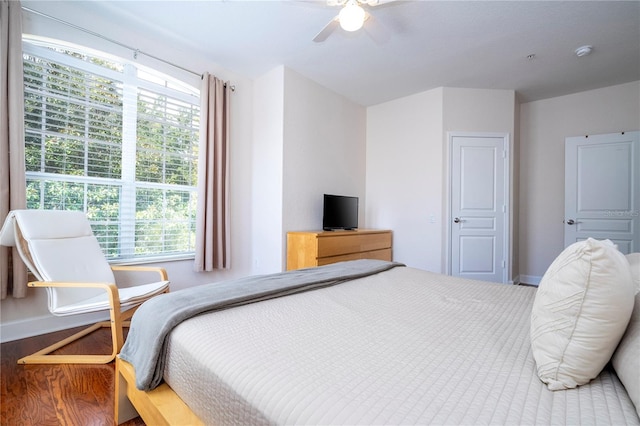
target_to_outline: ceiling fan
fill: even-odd
[[[368,6],[372,7],[380,4],[393,2],[395,0],[327,0],[327,6],[341,6],[342,8],[337,16],[335,16],[313,39],[314,42],[324,42],[338,26],[344,30],[350,32],[356,31],[363,27],[366,22],[368,26],[372,26],[373,16],[366,11],[362,6]]]

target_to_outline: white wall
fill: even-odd
[[[437,272],[441,272],[442,250],[442,225],[443,147],[443,89],[436,89],[367,108],[367,166],[366,177],[367,191],[366,221],[369,227],[393,230],[393,258],[410,266]]]
[[[366,203],[365,192],[366,109],[287,68],[285,81],[284,146],[284,195],[283,210],[284,236],[287,231],[322,229],[323,193],[355,196],[359,197],[359,227],[366,227],[364,209]],[[283,252],[283,262],[287,258]]]
[[[297,230],[317,230],[322,228],[322,194],[326,192],[359,196],[364,206],[365,183],[365,109],[282,65],[254,82],[254,108],[253,199],[253,251],[254,273],[265,273],[283,271],[286,267],[286,232]],[[364,222],[364,212],[360,222]]]
[[[537,283],[553,260],[563,248],[564,178],[564,141],[566,137],[587,134],[599,134],[640,129],[640,81],[591,91],[518,105],[514,92],[509,90],[497,91],[451,88],[437,89],[371,107],[367,110],[367,221],[369,226],[394,229],[394,259],[418,267],[439,272],[444,270],[443,243],[446,233],[441,211],[446,207],[446,131],[507,132],[511,137],[512,256],[512,277],[526,283]],[[429,222],[435,208],[436,224]],[[435,139],[441,131],[440,145]]]
[[[550,264],[564,247],[564,145],[566,137],[593,134],[601,134],[625,131],[640,130],[640,82],[635,82],[544,100],[522,104],[520,110],[520,254],[519,258],[520,274],[523,281],[537,283]]]
[[[252,256],[255,273],[264,273],[281,271],[283,244],[283,221],[282,217],[283,207],[283,177],[284,141],[284,97],[285,71],[284,67],[278,67],[254,81],[254,136],[251,171],[252,181],[252,204],[250,208],[252,215]]]
[[[437,272],[446,272],[446,258],[445,254],[447,231],[445,220],[448,192],[447,183],[448,163],[447,132],[459,131],[463,132],[508,133],[513,141],[515,114],[515,92],[508,90],[487,90],[448,88],[439,88],[368,108],[367,120],[367,221],[372,227],[393,229],[394,234],[393,259],[412,266]]]
[[[452,88],[446,87],[444,91],[443,109],[444,131],[477,132],[496,133],[501,132],[513,135],[515,111],[514,105],[515,95],[514,90],[499,90]]]

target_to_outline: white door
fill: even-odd
[[[468,278],[502,283],[507,282],[507,261],[508,245],[506,240],[508,223],[507,218],[508,180],[508,136],[472,136],[450,135],[451,158],[450,219],[450,270],[452,275]]]
[[[613,134],[570,137],[565,139],[565,209],[564,228],[565,246],[590,237],[597,239],[611,239],[624,254],[640,251],[640,132],[626,132]]]

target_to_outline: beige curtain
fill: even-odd
[[[230,225],[228,192],[229,194],[229,132],[230,86],[205,72],[201,87],[200,140],[198,165],[198,205],[196,219],[196,242],[195,271],[211,271],[215,269],[226,269],[230,267]]]
[[[26,202],[24,147],[24,109],[23,86],[22,37],[22,13],[20,1],[12,0],[0,0],[0,220],[2,224],[10,210],[25,208]],[[8,295],[18,298],[25,297],[27,288],[27,271],[15,249],[0,246],[0,280],[1,298],[5,299]]]

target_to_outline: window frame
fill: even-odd
[[[113,178],[88,176],[86,169],[83,176],[40,171],[26,171],[27,180],[40,181],[41,192],[46,182],[60,181],[84,185],[82,210],[87,213],[87,186],[94,184],[118,187],[118,219],[117,256],[109,256],[107,248],[109,241],[101,245],[109,262],[115,264],[131,264],[190,259],[195,257],[195,220],[197,200],[197,175],[200,91],[187,83],[140,64],[80,46],[59,42],[55,40],[23,36],[23,55],[31,55],[54,63],[88,72],[116,82],[121,86],[122,115],[121,168],[120,178]],[[148,182],[136,180],[137,142],[139,96],[141,91],[190,105],[192,120],[198,120],[191,132],[196,134],[190,143],[192,151],[190,171],[191,185],[161,182]],[[189,197],[187,204],[188,216],[186,224],[189,250],[136,254],[136,242],[137,230],[140,219],[136,217],[137,193],[141,189],[157,190],[163,192],[163,216],[151,220],[163,225],[169,223],[166,213],[169,209],[166,202],[167,191],[182,192]],[[55,51],[50,48],[62,49],[119,64],[122,68],[121,72],[104,67]],[[138,76],[139,69],[143,75],[163,80],[164,86]],[[163,170],[171,156],[165,152],[162,161]],[[92,143],[85,136],[85,156],[88,156],[88,144]],[[41,209],[47,202],[42,194],[39,199]],[[93,221],[92,228],[99,224],[100,220]],[[41,126],[40,135],[44,136],[46,132]],[[164,247],[165,233],[161,239]],[[40,147],[43,157],[45,148]]]

